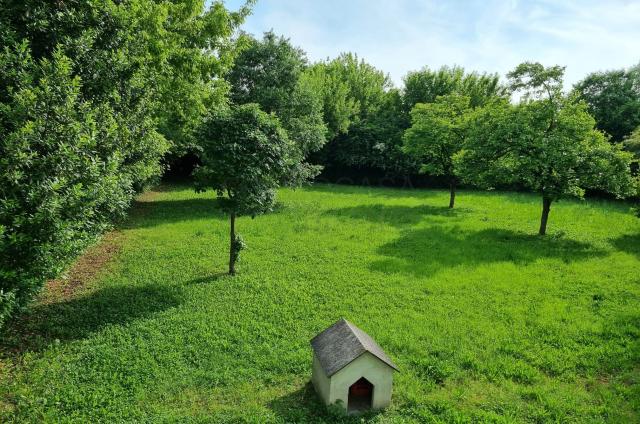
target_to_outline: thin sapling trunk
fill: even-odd
[[[452,209],[454,208],[455,204],[456,191],[456,187],[457,183],[455,178],[450,181],[450,199],[449,208]]]
[[[235,263],[237,258],[236,245],[235,222],[235,213],[230,214],[230,244],[229,267],[229,275],[235,275],[236,271],[235,270]]]
[[[543,236],[546,235],[547,224],[550,211],[551,207],[552,199],[546,196],[543,196],[543,207],[540,227],[539,231],[539,235]]]

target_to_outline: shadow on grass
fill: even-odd
[[[311,185],[303,187],[304,191],[334,195],[348,195],[352,194],[363,195],[369,195],[378,198],[409,198],[424,199],[448,193],[446,189],[430,189],[428,188],[422,189],[391,187],[387,187],[355,185],[330,184],[324,183],[315,183]]]
[[[227,272],[221,272],[208,276],[194,279],[187,282],[186,285],[190,286],[191,285],[197,286],[198,285],[206,285],[215,283],[221,280],[226,278],[230,279],[234,278]]]
[[[38,305],[7,327],[6,333],[0,336],[0,350],[8,353],[19,354],[29,351],[39,351],[54,343],[83,339],[96,332],[110,325],[120,325],[164,311],[181,304],[180,288],[157,285],[149,285],[140,287],[121,286],[105,288],[83,296],[56,303]]]
[[[349,416],[336,407],[332,408],[327,408],[319,399],[311,382],[309,382],[302,388],[272,401],[268,406],[282,421],[287,423],[320,422],[343,423],[356,423],[367,422],[377,415],[375,411],[355,416]]]
[[[406,231],[401,238],[380,247],[378,253],[389,258],[371,264],[371,270],[389,273],[399,272],[421,276],[430,276],[445,268],[451,268],[462,265],[477,265],[498,262],[511,262],[519,265],[533,262],[541,258],[552,258],[559,259],[567,263],[603,255],[607,252],[595,248],[589,244],[563,238],[543,237],[499,229],[488,229],[476,232],[461,231],[457,228],[448,228],[430,227],[430,228]]]
[[[171,200],[135,201],[132,207],[131,219],[122,223],[120,228],[129,229],[146,228],[185,221],[204,220],[212,220],[225,221],[229,219],[228,215],[222,211],[220,199],[214,198],[199,198],[195,199]],[[277,214],[287,209],[283,203],[277,202],[269,214]]]
[[[468,211],[464,209],[451,209],[447,207],[439,207],[427,205],[412,206],[396,205],[372,204],[374,205],[366,205],[328,210],[325,214],[340,218],[356,219],[369,221],[375,223],[381,223],[399,227],[417,224],[425,218],[429,216],[448,217],[455,218]]]
[[[628,234],[618,238],[614,240],[612,244],[619,250],[636,256],[640,259],[640,234],[636,234],[632,235]]]
[[[152,227],[167,224],[190,220],[201,220],[205,219],[214,220],[226,220],[227,216],[223,212],[220,207],[220,200],[212,198],[200,198],[196,199],[176,200],[169,200],[139,201],[134,202],[132,209],[132,218],[122,224],[122,228],[132,229]]]

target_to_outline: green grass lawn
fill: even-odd
[[[65,288],[63,282],[45,292],[30,314],[15,324],[5,338],[0,369],[0,421],[157,422],[311,422],[360,421],[330,415],[317,401],[309,382],[311,362],[310,338],[343,316],[373,336],[402,370],[395,378],[392,407],[363,419],[376,422],[640,422],[640,220],[630,215],[626,204],[594,200],[561,202],[553,206],[547,238],[536,237],[541,206],[538,198],[527,194],[461,192],[456,210],[449,211],[447,192],[318,186],[296,191],[282,190],[277,211],[263,217],[238,219],[238,229],[247,242],[235,279],[225,276],[228,254],[228,221],[217,209],[213,194],[197,195],[187,186],[172,185],[143,196],[118,234],[107,239],[103,254],[114,253],[99,274]]]

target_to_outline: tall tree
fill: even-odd
[[[640,64],[631,68],[611,71],[592,73],[575,85],[574,90],[577,95],[588,104],[589,111],[596,120],[597,127],[611,136],[612,142],[620,142],[626,137],[630,135],[632,131],[640,125]]]
[[[458,178],[453,157],[464,148],[468,138],[468,125],[472,110],[469,97],[453,94],[438,97],[434,103],[425,104],[419,103],[411,110],[412,125],[404,134],[404,151],[418,161],[421,165],[421,172],[433,175],[442,175],[449,181],[450,191],[450,197],[449,208],[454,208],[457,182]]]
[[[481,74],[474,72],[468,73],[461,67],[449,67],[445,66],[436,71],[426,68],[421,70],[408,73],[404,80],[404,94],[405,110],[409,113],[417,103],[434,103],[437,97],[455,93],[469,97],[471,106],[475,108],[484,104],[495,97],[508,97],[508,89],[500,83],[500,77],[496,74]]]
[[[630,172],[631,154],[622,151],[621,146],[610,144],[601,132],[594,129],[595,121],[587,112],[587,106],[572,97],[565,97],[562,92],[563,68],[555,66],[547,68],[537,63],[523,63],[509,74],[512,88],[522,93],[522,102],[514,107],[506,101],[494,101],[478,111],[471,126],[470,137],[473,141],[456,159],[461,173],[468,180],[486,188],[502,184],[516,184],[533,190],[541,195],[543,205],[539,233],[545,236],[552,203],[566,196],[582,197],[587,189],[601,189],[620,197],[631,195],[633,182]]]
[[[173,140],[175,146],[186,142],[194,125],[206,109],[219,107],[225,101],[228,85],[222,78],[234,56],[232,35],[248,11],[246,6],[236,13],[229,12],[220,1],[205,9],[205,0],[151,0],[70,0],[50,1],[28,0],[1,0],[0,5],[0,238],[0,322],[14,310],[27,303],[47,279],[52,278],[116,219],[124,215],[136,192],[157,178],[163,170],[161,160]]]
[[[401,137],[405,127],[405,118],[402,112],[402,98],[400,92],[393,87],[388,75],[362,60],[356,54],[346,53],[332,60],[315,64],[307,72],[316,85],[323,94],[324,116],[329,128],[330,141],[316,158],[320,162],[329,167],[344,170],[344,168],[373,169],[393,172],[407,167],[408,160],[401,151]]]
[[[273,32],[267,32],[261,41],[245,35],[244,46],[236,59],[233,67],[228,76],[231,87],[231,101],[238,105],[252,103],[259,104],[262,110],[268,113],[275,113],[279,118],[290,139],[296,143],[305,156],[321,148],[326,141],[327,129],[323,121],[322,101],[319,93],[315,92],[313,84],[302,75],[308,63],[304,51],[292,45],[288,39],[276,36]]]
[[[637,161],[640,161],[640,126],[634,130],[629,136],[625,138],[623,143],[625,150],[632,152],[635,156]]]
[[[222,209],[230,215],[230,226],[229,274],[234,275],[236,271],[235,264],[244,245],[242,238],[236,232],[236,218],[245,215],[254,216],[268,212],[272,209],[276,198],[276,190],[284,180],[290,181],[291,171],[300,165],[299,150],[288,138],[276,115],[263,112],[257,104],[245,104],[221,111],[214,111],[204,121],[197,134],[201,149],[202,166],[195,169],[196,187],[200,192],[211,188],[216,192],[222,204]]]

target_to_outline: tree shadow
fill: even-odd
[[[462,213],[468,212],[464,209],[451,209],[447,207],[439,207],[427,205],[412,206],[396,205],[373,204],[371,205],[359,205],[359,206],[328,210],[325,214],[341,218],[364,220],[374,223],[380,223],[400,227],[414,225],[422,221],[426,216],[449,217],[457,217]]]
[[[640,258],[640,233],[638,234],[627,234],[615,239],[612,243],[614,247],[621,251],[634,255]]]
[[[0,352],[19,355],[27,351],[40,351],[52,344],[82,339],[110,325],[122,325],[137,319],[145,318],[177,306],[181,303],[181,289],[175,286],[148,285],[139,287],[123,286],[107,287],[80,297],[69,299],[58,303],[40,304],[8,325],[0,340]]]
[[[270,402],[268,406],[277,416],[282,422],[291,423],[315,422],[348,423],[359,423],[366,422],[378,415],[379,411],[373,411],[358,415],[350,416],[336,407],[327,407],[320,401],[311,382],[308,382],[305,386],[293,392],[287,394]]]
[[[130,229],[154,227],[156,226],[190,220],[222,220],[228,218],[221,209],[221,202],[215,198],[198,198],[197,199],[171,200],[135,201],[132,207],[132,218],[121,224],[121,228]]]
[[[135,201],[132,207],[131,219],[126,221],[121,224],[120,228],[127,229],[148,228],[166,224],[177,223],[184,221],[207,220],[213,220],[224,221],[229,219],[227,214],[223,211],[221,206],[222,202],[219,198],[190,198],[192,199],[174,200],[167,200]],[[287,209],[286,205],[277,201],[272,210],[269,214],[274,214],[281,213]]]
[[[220,272],[215,274],[204,277],[194,279],[187,282],[186,285],[191,286],[205,285],[212,284],[221,280],[234,278],[227,273],[229,272]]]
[[[476,232],[461,231],[458,227],[448,228],[431,227],[412,231],[407,231],[398,239],[379,247],[378,253],[389,258],[372,263],[371,270],[388,273],[404,273],[420,276],[430,276],[445,268],[451,268],[463,265],[476,265],[499,262],[509,262],[520,265],[533,262],[541,258],[555,258],[567,263],[607,254],[589,244],[568,239],[553,237],[543,237],[499,229],[488,229]]]
[[[448,193],[446,189],[426,188],[417,189],[413,188],[393,187],[358,185],[351,185],[324,183],[315,183],[311,185],[303,187],[302,190],[311,192],[335,195],[349,195],[353,194],[360,195],[368,195],[374,198],[393,198],[397,199],[402,198],[424,199],[437,196],[444,193]]]

